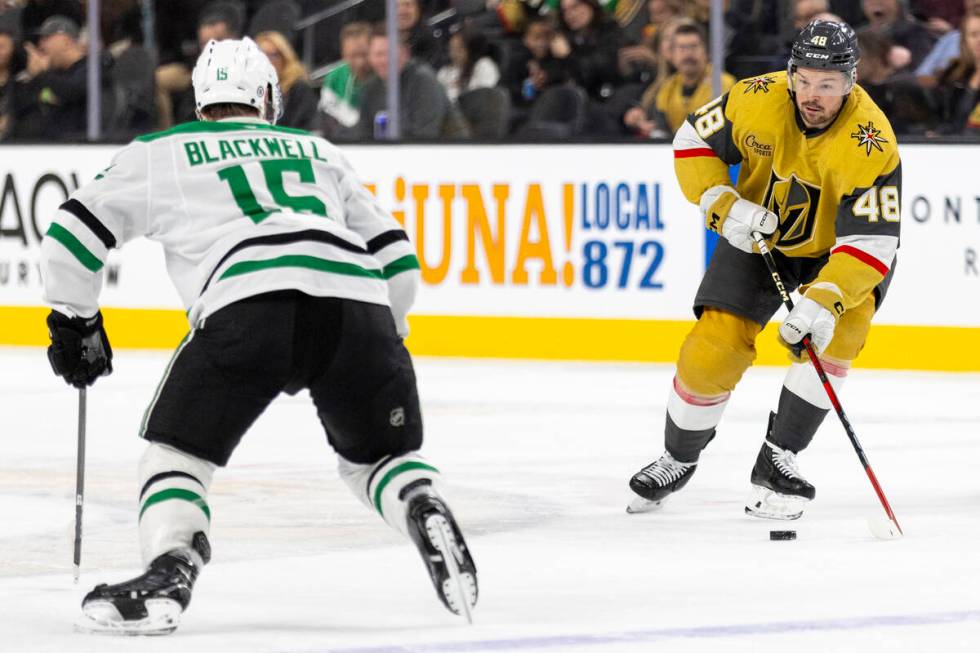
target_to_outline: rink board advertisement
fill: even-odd
[[[666,145],[569,146],[371,146],[346,148],[347,154],[366,185],[405,227],[417,250],[423,282],[412,318],[411,348],[417,354],[654,361],[671,362],[692,320],[691,302],[704,269],[705,237],[697,209],[684,199],[674,177],[671,149]],[[935,369],[980,369],[980,361],[967,344],[980,338],[980,302],[964,300],[980,292],[980,189],[973,171],[975,147],[905,146],[903,152],[903,234],[896,275],[861,362],[876,367]],[[43,344],[45,340],[38,259],[39,243],[56,208],[70,192],[106,166],[116,147],[2,147],[0,222],[0,344]],[[115,346],[172,347],[188,329],[177,295],[167,278],[162,251],[156,243],[141,239],[110,255],[102,298]],[[759,338],[760,362],[777,364],[784,359],[768,333]]]

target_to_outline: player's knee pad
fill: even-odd
[[[150,443],[139,462],[140,495],[139,500],[139,529],[141,549],[144,564],[148,564],[159,555],[175,549],[184,548],[194,549],[194,536],[201,531],[205,536],[209,533],[210,509],[207,503],[207,495],[216,465],[166,445]]]
[[[705,308],[700,318],[686,338],[682,346],[677,366],[677,378],[693,395],[710,398],[730,393],[756,357],[755,340],[763,327],[748,319],[723,310]]]
[[[825,357],[839,361],[849,362],[855,360],[863,348],[870,330],[871,323],[875,309],[875,301],[872,294],[861,304],[846,311],[841,317],[834,330],[833,338],[821,358]]]
[[[374,464],[357,464],[339,457],[339,473],[358,499],[372,510],[377,511],[388,524],[400,532],[407,535],[407,520],[405,496],[410,489],[421,484],[428,484],[438,495],[441,484],[441,477],[439,471],[416,452],[411,452],[402,455],[384,458]]]

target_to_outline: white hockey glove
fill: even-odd
[[[720,185],[707,189],[700,198],[700,208],[708,228],[720,234],[733,246],[747,253],[758,253],[751,233],[758,232],[767,237],[775,232],[779,223],[778,217],[762,206],[741,198],[731,186]]]
[[[780,326],[778,331],[781,339],[798,358],[803,356],[804,348],[802,341],[805,335],[809,335],[812,344],[817,354],[822,353],[832,340],[837,320],[832,312],[828,310],[812,299],[804,296],[799,301]]]

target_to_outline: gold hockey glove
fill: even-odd
[[[742,199],[734,188],[724,185],[720,185],[707,189],[700,198],[700,206],[707,228],[720,234],[733,246],[747,253],[758,253],[751,232],[758,232],[768,237],[775,233],[779,223],[778,217],[761,205]]]

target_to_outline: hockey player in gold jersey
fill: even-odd
[[[809,444],[831,406],[816,374],[801,357],[803,336],[809,334],[835,389],[839,388],[864,344],[873,315],[883,299],[894,270],[900,223],[901,167],[895,136],[885,115],[856,83],[857,43],[853,29],[841,23],[814,20],[796,36],[787,70],[740,81],[727,93],[698,109],[680,128],[673,141],[677,178],[686,197],[699,206],[708,228],[722,235],[694,301],[697,322],[682,345],[666,410],[665,454],[633,476],[629,485],[636,495],[628,511],[652,510],[691,479],[702,450],[714,436],[729,396],[755,357],[755,338],[781,305],[780,296],[751,236],[754,231],[768,237],[787,290],[800,289],[802,297],[779,327],[779,337],[793,359],[750,478],[752,490],[745,512],[764,518],[796,519],[816,492],[799,471],[795,456]],[[737,185],[730,184],[729,165],[740,164]]]

